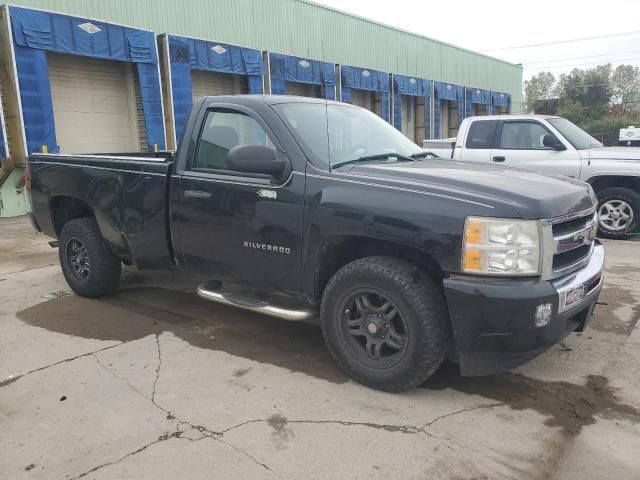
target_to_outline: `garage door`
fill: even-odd
[[[322,98],[320,85],[307,84],[298,82],[285,82],[285,94],[288,95],[309,97]]]
[[[483,116],[488,114],[487,109],[487,105],[483,104],[473,104],[472,107],[472,115],[475,116]]]
[[[205,96],[244,94],[248,93],[248,88],[247,77],[239,75],[192,70],[192,90],[193,100]]]
[[[402,130],[403,134],[411,140],[415,142],[416,129],[415,124],[415,108],[416,104],[415,97],[411,96],[403,95],[401,97],[401,104]]]
[[[352,104],[359,106],[368,110],[373,111],[373,96],[372,92],[367,91],[363,90],[358,90],[354,89],[351,91],[352,99]]]
[[[448,101],[448,131],[447,138],[452,138],[457,136],[458,130],[458,102],[452,101]]]
[[[132,65],[128,63],[55,54],[47,54],[48,59],[57,141],[63,153],[133,152],[139,150],[138,123]]]
[[[415,121],[416,125],[415,134],[415,140],[417,144],[421,146],[423,140],[429,138],[430,132],[426,132],[425,121],[425,97],[416,97],[416,110]]]

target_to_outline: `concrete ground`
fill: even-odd
[[[25,218],[0,221],[0,479],[220,478],[225,479],[553,479],[640,479],[640,330],[640,242],[606,242],[608,261],[606,282],[590,328],[581,335],[574,334],[536,360],[512,373],[482,378],[462,378],[448,363],[423,387],[403,394],[388,394],[365,388],[347,379],[330,360],[317,327],[281,321],[209,303],[196,297],[176,274],[124,273],[120,290],[113,297],[91,301],[71,294],[57,264],[57,251],[50,248],[45,237],[32,231]]]

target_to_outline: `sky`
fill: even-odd
[[[640,0],[536,0],[532,1],[482,0],[431,1],[387,0],[314,0],[315,2],[432,38],[512,62],[523,64],[525,80],[541,71],[551,71],[556,77],[575,68],[590,68],[600,64],[612,63],[614,67],[622,63],[640,66]],[[586,38],[590,40],[566,41]]]

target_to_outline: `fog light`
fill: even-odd
[[[552,314],[552,303],[544,303],[546,304],[541,304],[537,306],[535,316],[535,327],[543,327],[549,324]]]

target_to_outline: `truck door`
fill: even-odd
[[[300,286],[300,255],[303,213],[304,176],[295,174],[279,185],[273,185],[270,179],[263,176],[253,176],[228,170],[227,152],[236,145],[265,145],[284,152],[265,122],[251,110],[241,106],[225,108],[209,108],[200,114],[202,128],[192,148],[193,152],[181,177],[179,205],[179,251],[188,270],[204,277],[285,292],[297,292]]]
[[[574,178],[579,178],[581,162],[579,153],[573,146],[560,140],[566,148],[565,150],[557,150],[544,146],[543,141],[544,135],[553,134],[545,125],[536,120],[521,119],[500,121],[497,131],[497,138],[491,154],[492,161],[501,164],[512,167],[524,168],[546,174],[568,176]]]
[[[487,163],[491,161],[491,153],[494,143],[498,122],[497,120],[476,120],[471,122],[466,134],[466,138],[462,138],[456,144],[452,158],[468,161]]]

